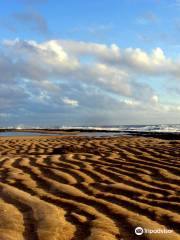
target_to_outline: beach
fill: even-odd
[[[180,240],[180,198],[179,194],[180,188],[180,171],[179,167],[180,153],[180,140],[164,139],[150,137],[136,136],[96,137],[78,136],[17,136],[13,137],[0,137],[0,240],[129,240],[143,239],[156,240]],[[136,227],[140,227],[143,231],[142,235],[138,235],[138,230],[135,234]]]

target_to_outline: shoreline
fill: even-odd
[[[46,128],[48,129],[0,129],[0,133],[12,132],[13,133],[17,132],[18,133],[37,133],[44,134],[44,136],[47,134],[51,134],[57,136],[82,136],[86,136],[85,133],[87,133],[87,137],[88,137],[88,133],[94,133],[94,135],[90,136],[91,137],[97,137],[101,135],[98,135],[98,134],[102,133],[102,137],[108,137],[129,136],[157,138],[161,139],[170,140],[180,140],[180,132],[154,132],[140,131],[142,132],[136,131],[128,131],[106,130],[86,129],[67,129],[63,130],[55,129],[50,129]],[[105,136],[106,135],[103,136],[104,133],[110,135]],[[81,135],[82,132],[85,135]],[[111,136],[111,133],[112,134],[114,135]],[[97,133],[97,136],[95,135]],[[4,137],[2,136],[0,136],[0,137]]]

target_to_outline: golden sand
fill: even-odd
[[[180,141],[172,141],[149,138],[135,137],[100,138],[44,136],[40,137],[0,137],[0,240],[122,240],[150,239],[155,240],[175,240],[180,239],[179,229],[180,223],[180,198],[178,194],[180,187],[179,161],[180,157]],[[133,232],[137,226],[147,229],[174,230],[170,233],[148,233],[138,236]]]

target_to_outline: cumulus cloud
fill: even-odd
[[[56,41],[63,47],[65,51],[72,53],[77,56],[91,56],[101,62],[115,66],[124,67],[128,68],[134,72],[136,72],[139,74],[157,75],[158,74],[179,74],[180,61],[173,61],[173,59],[166,57],[164,52],[161,48],[157,47],[158,48],[153,49],[151,53],[149,53],[139,48],[132,48],[122,49],[114,43],[109,46],[104,44],[100,44],[83,42],[60,40]]]
[[[63,103],[64,103],[73,107],[77,107],[79,105],[78,101],[73,99],[69,99],[68,97],[65,97],[62,99]]]
[[[158,115],[159,121],[161,120],[160,114],[168,111],[175,112],[179,111],[179,106],[173,106],[161,101],[161,94],[151,83],[150,79],[153,78],[165,84],[165,81],[161,81],[159,77],[171,77],[176,85],[180,71],[178,60],[173,60],[167,57],[161,48],[157,48],[148,53],[140,49],[122,49],[115,44],[110,45],[63,40],[52,40],[39,43],[35,41],[28,41],[16,39],[1,41],[0,54],[0,68],[1,72],[0,83],[0,110],[3,114],[5,109],[10,113],[14,113],[14,108],[21,115],[25,117],[38,114],[39,120],[43,118],[45,114],[63,114],[62,122],[67,120],[67,114],[73,115],[75,120],[79,122],[81,117],[85,116],[89,118],[87,112],[96,119],[97,117],[102,120],[102,115],[108,115],[106,119],[119,118],[125,115],[128,119],[133,116],[136,121],[135,111],[139,117],[148,113]]]
[[[77,54],[69,50],[68,52],[56,41],[51,41],[40,44],[33,41],[22,41],[16,40],[14,41],[5,41],[4,43],[9,50],[10,54],[15,56],[19,55],[23,56],[23,60],[22,58],[16,61],[16,70],[25,78],[30,79],[33,81],[41,81],[45,78],[56,79],[60,80],[81,82],[90,85],[95,85],[106,90],[112,91],[112,92],[126,96],[139,98],[144,96],[145,98],[152,97],[149,95],[153,94],[152,89],[148,86],[139,82],[132,80],[127,71],[118,68],[114,66],[103,63],[99,63],[95,61],[89,64],[83,62],[78,55],[83,54],[80,50]],[[100,55],[102,59],[104,55],[106,57],[112,52],[110,51],[114,52],[114,47],[109,49],[104,46],[99,46],[99,48],[95,54]],[[90,50],[87,49],[87,54],[92,51],[90,46]],[[141,94],[137,94],[137,90],[141,92]],[[85,51],[84,46],[83,46],[82,50]],[[144,91],[146,94],[144,95]]]
[[[108,46],[104,44],[90,43],[79,41],[81,42],[68,40],[58,40],[57,43],[61,45],[66,51],[76,55],[77,56],[91,56],[97,58],[101,60],[108,60],[119,61],[120,59],[120,49],[116,44],[112,44],[109,46]]]

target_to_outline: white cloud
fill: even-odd
[[[132,107],[140,105],[141,104],[137,101],[134,101],[129,99],[125,99],[123,102],[128,106],[131,106]]]
[[[116,118],[122,113],[129,118],[132,112],[142,115],[148,113],[158,112],[160,120],[160,113],[164,113],[165,109],[174,113],[173,117],[179,108],[162,101],[161,96],[163,89],[163,85],[159,85],[167,83],[162,78],[170,77],[173,83],[173,88],[179,83],[180,69],[180,62],[167,57],[161,48],[153,49],[151,53],[146,52],[139,48],[135,48],[122,49],[118,46],[114,44],[110,45],[63,40],[53,40],[40,43],[33,41],[17,40],[6,40],[1,43],[0,60],[0,69],[1,73],[0,82],[0,108],[3,113],[6,107],[10,113],[14,111],[15,107],[20,114],[28,115],[39,112],[43,114],[47,113],[60,112],[66,115],[68,110],[75,111],[80,111],[82,119],[86,111],[94,110],[94,119],[97,112],[106,113]],[[161,80],[157,88],[151,82],[152,76],[157,82]],[[91,60],[85,59],[91,56]],[[68,105],[73,108],[67,108]]]
[[[73,99],[69,99],[68,97],[64,97],[62,100],[64,104],[65,103],[67,105],[69,105],[73,107],[77,107],[79,105],[78,101]]]
[[[158,103],[159,101],[159,97],[157,95],[153,95],[151,99],[153,103]]]
[[[90,55],[100,59],[103,60],[120,60],[120,51],[119,47],[115,44],[111,44],[110,46],[105,45],[105,44],[90,43],[79,41],[81,42],[76,41],[58,40],[57,42],[68,52],[71,54],[78,56],[88,56]]]
[[[16,71],[18,71],[18,75],[22,75],[23,78],[31,79],[33,81],[42,81],[44,78],[55,79],[66,81],[80,81],[89,85],[96,85],[104,89],[121,95],[138,98],[144,98],[143,93],[145,90],[147,101],[150,96],[149,95],[153,94],[151,88],[140,83],[132,80],[132,77],[128,71],[113,64],[108,64],[109,61],[115,61],[119,59],[119,49],[116,45],[112,45],[109,49],[107,45],[93,44],[84,43],[72,42],[67,41],[68,46],[64,47],[65,43],[64,41],[61,47],[61,41],[50,41],[39,44],[33,41],[24,41],[17,40],[13,41],[5,41],[4,44],[9,49],[9,53],[16,59]],[[80,60],[79,56],[91,54],[98,58],[91,63],[87,64]],[[17,59],[19,55],[23,56],[23,59]],[[141,94],[137,94],[137,90],[141,92]]]
[[[129,70],[135,72],[139,74],[155,75],[162,74],[162,75],[169,74],[175,75],[180,73],[180,61],[171,59],[165,56],[165,54],[160,47],[153,49],[151,53],[148,53],[143,50],[139,48],[132,48],[122,49],[115,44],[111,44],[110,46],[103,44],[90,43],[66,40],[58,40],[57,42],[62,46],[64,50],[72,55],[77,57],[84,56],[93,56],[95,61],[99,61],[99,62],[112,65],[122,69],[124,67],[129,68]]]

